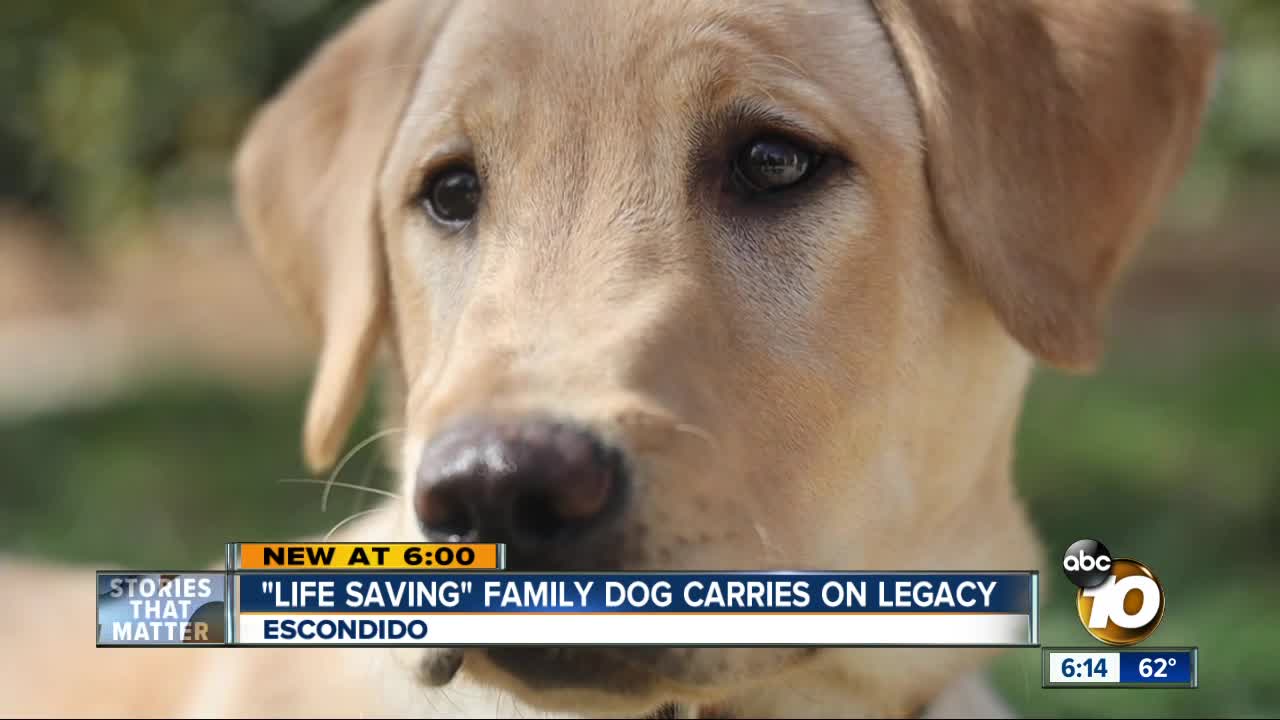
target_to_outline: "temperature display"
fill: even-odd
[[[1194,675],[1193,670],[1194,662],[1190,652],[1153,651],[1147,651],[1122,653],[1118,680],[1122,683],[1162,684],[1186,684],[1192,682]]]
[[[1196,688],[1198,671],[1197,665],[1198,653],[1196,648],[1145,648],[1141,649],[1111,648],[1100,651],[1096,648],[1042,648],[1043,687],[1137,687]]]

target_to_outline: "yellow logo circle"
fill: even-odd
[[[1150,569],[1135,560],[1125,558],[1114,560],[1110,577],[1097,587],[1079,589],[1077,595],[1078,615],[1085,628],[1092,636],[1106,644],[1116,646],[1135,645],[1150,636],[1162,620],[1165,607],[1165,598],[1162,585]]]

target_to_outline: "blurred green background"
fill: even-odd
[[[293,331],[267,291],[257,305],[239,306],[254,294],[217,295],[253,273],[228,208],[227,161],[250,112],[362,3],[352,0],[49,0],[11,4],[0,15],[0,369],[0,551],[97,565],[176,566],[205,564],[227,539],[321,533],[371,500],[366,494],[337,490],[328,512],[321,512],[319,487],[277,481],[304,476],[296,450],[310,357],[301,339],[268,358],[252,354],[269,343],[243,334],[248,324],[274,340]],[[1201,646],[1201,688],[1195,691],[1041,690],[1038,651],[1011,651],[996,664],[997,684],[1026,716],[1274,716],[1280,707],[1274,657],[1280,636],[1280,232],[1280,1],[1216,0],[1199,6],[1219,23],[1227,46],[1218,92],[1193,166],[1116,300],[1109,357],[1100,373],[1087,379],[1040,372],[1031,390],[1019,439],[1018,480],[1052,556],[1078,537],[1095,537],[1156,569],[1168,592],[1166,619],[1150,643]],[[1064,579],[1045,576],[1044,644],[1085,644]],[[369,451],[348,466],[342,480],[385,486],[387,475]],[[372,411],[362,420],[360,435],[373,431]]]

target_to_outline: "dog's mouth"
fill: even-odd
[[[792,648],[789,652],[740,652],[735,656],[703,653],[701,648],[646,646],[610,647],[539,647],[507,646],[436,651],[423,658],[418,679],[425,686],[444,686],[463,671],[469,681],[505,691],[541,710],[639,718],[731,718],[740,714],[733,697],[756,682],[775,682],[782,673],[796,672],[819,656],[817,647]]]
[[[598,647],[495,647],[482,650],[484,658],[498,670],[511,676],[530,690],[539,693],[567,690],[598,691],[621,697],[644,697],[652,695],[662,683],[663,678],[657,670],[665,649],[654,647],[606,648]]]
[[[723,715],[703,715],[687,704],[669,699],[687,694],[694,684],[677,679],[680,660],[661,647],[492,647],[452,651],[436,656],[422,667],[425,684],[443,685],[457,672],[464,670],[481,682],[505,687],[539,704],[560,705],[559,698],[570,699],[575,706],[590,697],[614,711],[630,707],[629,716],[646,718],[719,717]]]

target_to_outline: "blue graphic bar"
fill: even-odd
[[[1119,681],[1123,684],[1177,685],[1192,683],[1195,666],[1195,653],[1189,650],[1179,651],[1129,651],[1121,654]]]
[[[318,573],[294,574],[258,573],[240,576],[238,610],[243,613],[353,612],[524,613],[866,613],[1015,614],[1031,615],[1035,601],[1035,573],[977,573],[973,574],[802,572],[706,573],[550,573],[541,574],[471,573]]]

